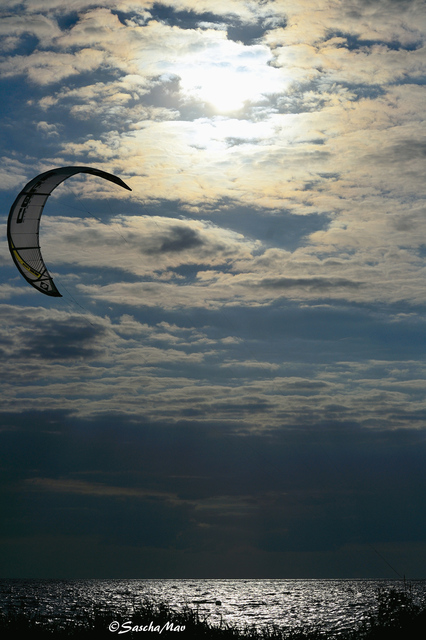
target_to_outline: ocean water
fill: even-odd
[[[0,607],[2,611],[19,610],[30,617],[37,615],[49,621],[63,623],[92,610],[96,606],[107,606],[118,619],[131,619],[132,613],[145,598],[166,602],[175,610],[187,605],[198,610],[201,616],[207,616],[210,623],[229,623],[242,627],[254,625],[260,628],[273,625],[292,627],[314,625],[335,636],[348,629],[354,629],[376,605],[378,589],[387,588],[409,589],[415,598],[423,602],[426,596],[426,580],[411,581],[407,586],[400,580],[231,580],[186,579],[182,580],[0,580]]]

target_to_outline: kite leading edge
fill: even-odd
[[[50,296],[61,297],[44,263],[41,253],[39,242],[39,225],[44,206],[51,192],[66,179],[78,173],[88,173],[108,180],[126,189],[131,190],[120,178],[104,171],[88,167],[71,166],[53,169],[38,175],[28,183],[18,195],[11,208],[8,219],[7,228],[7,235],[9,247],[12,257],[19,271],[28,282],[39,291]]]

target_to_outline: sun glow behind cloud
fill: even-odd
[[[215,31],[215,38],[211,44],[195,56],[191,54],[184,56],[174,70],[180,79],[180,84],[183,95],[189,98],[200,100],[211,106],[219,113],[225,113],[237,111],[243,108],[246,103],[259,103],[269,94],[280,93],[287,87],[282,74],[277,68],[267,65],[271,58],[271,53],[269,49],[262,45],[245,46],[241,43],[230,42],[222,37],[218,39]]]
[[[210,67],[207,78],[204,71],[194,69],[186,73],[182,78],[182,83],[183,89],[211,105],[219,112],[226,112],[240,110],[244,105],[245,101],[260,97],[254,93],[255,89],[251,80],[250,75],[241,71],[239,72],[231,68],[216,67]]]

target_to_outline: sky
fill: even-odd
[[[425,54],[426,12],[423,0],[163,0],[2,0],[0,11],[0,374],[0,578],[426,578],[426,363]],[[29,180],[48,169],[72,165],[97,168],[121,177],[132,191],[90,175],[73,176],[55,190],[45,206],[39,233],[42,254],[62,298],[50,298],[32,288],[17,271],[7,247],[6,226],[11,203]]]

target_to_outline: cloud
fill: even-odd
[[[99,67],[103,59],[102,53],[93,49],[85,48],[75,54],[59,53],[53,53],[45,51],[36,52],[27,57],[17,55],[12,59],[0,61],[0,75],[6,78],[21,74],[27,74],[29,79],[33,82],[43,85],[51,83],[55,83],[70,76],[89,71],[93,71]]]
[[[66,264],[76,264],[80,268],[95,266],[126,271],[133,274],[154,277],[172,278],[175,272],[181,267],[192,265],[213,266],[231,264],[237,257],[241,259],[248,258],[260,244],[243,237],[242,235],[201,220],[177,220],[173,218],[154,216],[120,216],[104,223],[94,219],[80,219],[58,216],[44,218],[42,248],[47,263]],[[157,262],[152,263],[152,257],[155,253]]]
[[[12,154],[2,156],[0,160],[0,167],[1,189],[6,190],[13,190],[18,189],[21,184],[25,181],[28,167],[26,162],[18,159]],[[12,204],[13,200],[9,203]]]
[[[303,0],[295,5],[289,6],[283,2],[279,2],[278,6],[284,10],[287,18],[286,32],[288,44],[303,42],[314,43],[324,38],[328,33],[342,29],[348,33],[354,34],[362,40],[371,41],[385,40],[392,42],[399,38],[401,42],[410,42],[423,38],[424,30],[419,26],[425,23],[420,1],[415,0],[400,4],[391,0],[379,0],[372,5],[368,0],[360,0],[356,2],[349,2],[345,0],[329,4],[325,7],[313,6],[311,0]],[[299,30],[300,22],[303,22],[303,29]],[[405,19],[401,21],[401,12]],[[282,34],[282,29],[277,31]]]
[[[374,197],[363,199],[365,211],[358,211],[352,204],[322,228],[302,237],[292,251],[270,246],[269,239],[255,240],[205,220],[193,220],[180,214],[181,219],[154,215],[119,215],[112,218],[107,214],[112,202],[105,201],[106,196],[116,195],[117,188],[105,193],[98,182],[91,179],[74,181],[67,189],[68,193],[48,204],[42,220],[41,246],[46,264],[51,269],[59,287],[62,280],[66,289],[71,286],[89,298],[118,305],[172,308],[218,308],[231,305],[266,306],[279,299],[306,300],[336,299],[361,302],[410,300],[412,304],[424,301],[422,262],[422,209],[415,210],[407,203],[402,210],[391,214],[381,213],[378,204],[373,216]],[[59,213],[83,206],[94,213],[92,218],[68,217]],[[99,201],[73,200],[71,190],[81,196],[99,197]],[[11,263],[5,249],[5,264]],[[390,272],[399,275],[389,280]],[[376,240],[379,231],[381,243]],[[284,221],[281,229],[286,233]]]
[[[180,252],[190,249],[198,248],[203,246],[204,242],[200,235],[196,230],[186,227],[176,225],[172,225],[169,230],[170,236],[164,239],[163,239],[159,248],[149,250],[148,253],[157,253]]]
[[[125,315],[119,321],[39,309],[27,317],[22,308],[2,305],[3,326],[0,333],[1,373],[4,380],[1,411],[65,411],[76,417],[117,416],[141,417],[154,423],[188,421],[198,426],[213,420],[240,433],[311,427],[326,422],[337,425],[352,424],[375,429],[421,428],[425,412],[421,341],[423,325],[410,318],[401,318],[392,323],[349,313],[337,323],[334,310],[313,311],[310,319],[299,311],[279,315],[276,322],[270,318],[241,310],[207,318],[193,313],[192,322],[173,325],[167,322],[144,323]],[[392,362],[392,343],[400,345],[401,360]],[[371,360],[371,354],[385,355],[389,349],[389,361]],[[406,360],[406,353],[412,353],[413,360]],[[343,353],[352,358],[342,362]],[[240,331],[246,326],[247,336]],[[239,339],[233,337],[238,329]]]
[[[275,289],[284,289],[307,287],[315,290],[316,294],[330,288],[341,287],[358,288],[364,284],[340,278],[332,278],[328,279],[324,278],[280,278],[262,279],[256,286]]]
[[[160,491],[151,491],[133,487],[109,486],[105,484],[90,482],[79,480],[62,479],[40,478],[29,478],[26,482],[29,490],[36,491],[43,491],[78,494],[94,496],[113,497],[127,497],[169,501],[175,503],[179,501],[176,495],[170,494],[166,494]]]
[[[56,136],[54,137],[59,136],[58,130],[57,129],[57,125],[53,124],[49,124],[48,122],[44,121],[39,121],[36,126],[39,130],[49,137]]]
[[[285,566],[287,554],[303,554],[334,549],[332,567],[335,572],[349,542],[360,545],[356,559],[369,541],[398,542],[420,539],[424,521],[421,503],[424,491],[423,464],[424,445],[420,434],[413,429],[385,432],[368,429],[361,434],[357,427],[347,423],[342,434],[336,425],[324,424],[318,429],[308,427],[277,431],[265,439],[249,433],[240,438],[230,437],[230,428],[210,423],[208,430],[185,424],[178,430],[168,423],[160,425],[116,416],[107,423],[104,417],[92,421],[72,419],[63,412],[37,413],[20,416],[21,432],[1,431],[2,445],[7,444],[8,456],[1,447],[2,464],[16,469],[11,487],[21,486],[20,511],[11,510],[2,536],[11,535],[13,526],[15,544],[28,542],[28,536],[49,534],[54,541],[66,533],[81,542],[80,555],[87,545],[86,536],[94,536],[100,544],[109,544],[118,553],[125,547],[186,551],[194,561],[195,553],[208,549],[224,561],[219,573],[229,567],[228,554],[241,554],[248,572],[253,570],[249,558],[261,551]],[[406,520],[399,526],[407,499],[417,515],[411,519],[408,534]],[[403,484],[395,473],[396,455],[407,465]],[[330,525],[338,534],[330,541]],[[56,468],[48,459],[55,452]]]
[[[24,34],[30,34],[35,36],[39,41],[43,41],[45,45],[52,42],[52,40],[60,35],[61,31],[56,21],[45,15],[32,15],[30,21],[25,15],[10,15],[8,16],[3,16],[0,25],[0,34],[6,36],[21,36]],[[16,38],[16,46],[20,43]]]

